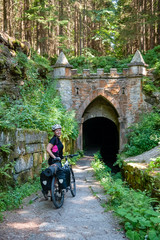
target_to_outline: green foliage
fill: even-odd
[[[144,77],[143,80],[143,89],[145,92],[145,93],[149,95],[152,94],[152,93],[158,91],[156,92],[160,91],[160,87],[156,87],[156,81],[155,81],[152,79],[148,77]]]
[[[121,168],[124,166],[124,162],[122,156],[119,154],[117,154],[117,158],[116,162],[112,165],[114,166],[118,165],[120,169]]]
[[[5,96],[1,97],[0,106],[0,128],[28,128],[37,129],[49,132],[51,135],[51,126],[55,123],[59,123],[63,126],[62,133],[62,139],[76,138],[78,133],[78,127],[77,123],[75,119],[75,111],[66,111],[65,107],[62,105],[61,100],[57,93],[55,89],[56,81],[53,82],[50,73],[51,68],[49,61],[45,58],[35,53],[32,53],[32,58],[28,59],[24,53],[17,53],[16,61],[23,74],[24,78],[24,84],[21,88],[21,98],[17,100],[13,101],[9,97]]]
[[[160,170],[160,156],[158,157],[154,160],[150,161],[149,165],[148,163],[147,171],[150,172],[154,171],[154,170],[159,168]]]
[[[4,166],[1,166],[0,169],[0,180],[1,184],[0,188],[3,189],[7,189],[8,185],[14,186],[13,178],[12,174],[13,175],[15,163],[11,162],[8,163],[4,164]]]
[[[3,152],[7,153],[8,155],[10,152],[10,148],[9,150],[10,144],[8,144],[4,145],[6,144],[0,146],[0,151]]]
[[[130,56],[127,58],[119,60],[112,56],[103,56],[99,57],[91,56],[85,57],[87,56],[81,56],[79,57],[69,58],[70,65],[71,64],[72,64],[74,68],[78,68],[78,72],[82,72],[83,69],[91,69],[92,72],[96,72],[97,70],[97,68],[104,68],[105,73],[106,72],[110,72],[110,68],[118,68],[116,69],[120,72],[122,72],[123,68],[127,68],[128,67],[127,65],[131,60],[132,56]]]
[[[103,164],[102,160],[101,160],[102,158],[99,151],[95,154],[94,155],[94,159],[96,160],[91,163],[92,167],[94,167],[95,172],[96,170],[96,175],[99,180],[104,177],[105,177],[106,173],[107,172],[111,172],[111,170],[108,166]]]
[[[155,200],[146,196],[145,192],[137,191],[130,189],[126,186],[125,182],[122,181],[120,177],[113,176],[105,169],[105,165],[97,157],[92,163],[92,167],[93,167],[96,175],[102,185],[106,191],[106,194],[109,194],[111,197],[107,207],[113,210],[120,217],[126,231],[126,236],[131,240],[135,239],[136,240],[141,240],[146,239],[151,240],[160,238],[160,220],[159,215],[160,217],[159,206],[153,209],[152,204]]]
[[[22,202],[22,201],[25,197],[29,196],[33,193],[37,191],[41,188],[40,186],[40,182],[39,177],[35,179],[34,178],[34,182],[33,180],[26,183],[20,186],[17,185],[15,188],[9,187],[8,187],[6,191],[2,191],[2,189],[0,189],[0,213],[7,210],[12,210],[21,206]],[[2,213],[1,215],[1,221],[2,219]]]
[[[81,157],[80,153],[79,155],[72,158],[69,158],[69,162],[71,165],[75,165],[77,162]],[[77,154],[78,154],[78,152],[74,153]]]
[[[147,51],[144,55],[144,59],[147,64],[149,64],[149,68],[154,68],[157,63],[159,63],[160,59],[160,45],[157,46],[152,49]]]
[[[78,149],[77,154],[79,154],[80,157],[83,157],[84,155],[84,151],[83,150],[79,150]]]
[[[152,113],[145,114],[143,115],[138,123],[134,124],[130,127],[129,126],[129,131],[127,135],[128,141],[128,142],[125,146],[125,148],[124,152],[126,156],[132,156],[140,154],[144,152],[145,151],[149,150],[158,145],[158,143],[160,140],[160,117],[159,113],[155,112],[150,112]]]

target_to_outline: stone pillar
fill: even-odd
[[[117,68],[112,68],[111,67],[110,72],[111,77],[117,76]]]
[[[83,77],[85,77],[90,76],[90,69],[83,69]]]
[[[125,135],[126,123],[126,119],[124,117],[120,117],[118,118],[120,126],[119,142],[119,152],[121,152],[123,150],[124,146],[125,145],[127,141]]]
[[[61,52],[58,58],[56,64],[52,67],[54,67],[54,78],[56,78],[58,79],[57,90],[59,91],[62,101],[62,102],[67,109],[69,109],[72,105],[72,92],[71,71],[72,65],[69,64],[68,61],[63,52]]]
[[[139,50],[137,50],[130,64],[128,64],[129,68],[129,75],[147,75],[147,69],[146,71],[147,64],[145,63],[143,58]]]
[[[98,68],[97,71],[97,75],[100,76],[104,76],[104,68]]]
[[[77,139],[77,149],[82,150],[83,150],[83,127],[84,117],[83,119],[82,117],[81,122],[79,122],[79,135]]]
[[[57,61],[53,67],[54,69],[54,78],[70,77],[71,75],[71,69],[74,67],[68,63],[68,61],[63,52],[61,52],[57,60]]]

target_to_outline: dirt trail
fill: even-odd
[[[127,239],[124,234],[116,219],[112,215],[110,212],[105,212],[97,198],[92,193],[90,187],[93,183],[94,187],[98,187],[93,180],[93,172],[90,166],[90,159],[92,158],[87,156],[78,161],[76,168],[74,170],[76,178],[77,194],[73,199],[70,192],[66,192],[64,204],[61,209],[54,209],[51,201],[45,201],[40,191],[37,200],[31,204],[27,204],[29,200],[35,196],[28,198],[22,209],[21,209],[6,213],[4,222],[0,224],[0,240],[4,240],[9,239],[14,240],[53,240],[51,239],[60,240],[114,240],[122,240]],[[91,179],[87,181],[86,179]]]

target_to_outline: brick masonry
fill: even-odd
[[[111,68],[109,73],[104,73],[104,69],[97,69],[97,73],[90,73],[90,69],[84,69],[82,74],[77,74],[77,69],[70,69],[73,67],[68,62],[64,54],[61,53],[57,61],[58,63],[54,65],[54,78],[58,79],[57,88],[61,96],[63,104],[65,105],[68,110],[73,109],[76,111],[76,116],[79,123],[79,127],[80,133],[77,142],[77,148],[82,149],[83,143],[82,123],[88,119],[96,117],[105,117],[113,121],[116,125],[119,132],[120,140],[120,151],[126,142],[125,135],[126,129],[133,123],[138,121],[140,113],[148,111],[151,106],[145,102],[145,97],[142,92],[142,78],[147,75],[146,65],[139,51],[137,51],[130,64],[128,69],[123,69],[123,73],[117,73],[117,68]]]

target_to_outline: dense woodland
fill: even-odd
[[[135,53],[136,48],[144,52],[160,44],[160,0],[95,0],[78,0],[80,1],[71,0],[0,0],[0,31],[4,31],[20,40],[29,42],[30,45],[41,54],[45,56],[58,54],[61,49],[70,56],[77,56],[90,54],[98,56],[113,54],[120,57]]]

